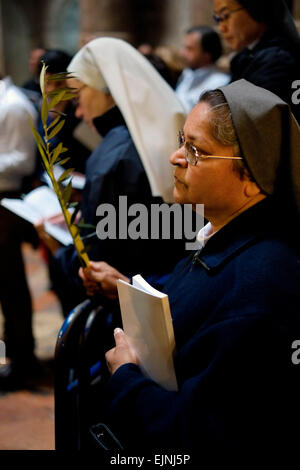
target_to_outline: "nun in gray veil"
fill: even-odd
[[[293,111],[299,122],[300,116],[300,111],[293,99],[293,83],[299,79],[300,61],[300,38],[294,21],[288,8],[283,0],[214,0],[215,19],[218,25],[221,34],[232,49],[237,52],[231,62],[231,69],[232,81],[243,78],[276,94],[291,105]]]
[[[299,227],[300,205],[300,134],[299,125],[290,110],[288,105],[280,99],[258,87],[252,87],[244,80],[240,80],[235,87],[225,87],[221,90],[230,106],[234,126],[239,139],[239,143],[244,160],[253,178],[261,189],[267,196],[271,196],[278,209],[278,223],[288,222],[293,233]],[[239,100],[248,102],[247,109],[238,102]]]
[[[207,224],[197,236],[202,247],[190,258],[178,264],[163,290],[169,297],[176,344],[174,360],[179,390],[167,390],[143,372],[143,367],[131,346],[130,331],[115,330],[116,347],[107,352],[106,359],[111,375],[107,388],[106,422],[125,446],[136,453],[148,450],[163,453],[176,449],[176,453],[187,453],[195,464],[221,457],[223,465],[236,458],[275,458],[297,455],[300,414],[299,400],[300,324],[300,273],[299,238],[294,237],[300,208],[300,130],[287,104],[275,95],[244,80],[240,80],[222,88],[206,93],[188,116],[180,137],[180,148],[169,158],[174,166],[174,197],[177,202],[203,203]]]

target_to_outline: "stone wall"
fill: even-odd
[[[5,69],[4,56],[3,41],[3,30],[2,23],[3,25],[2,16],[2,6],[0,2],[0,76],[5,74]]]
[[[5,74],[11,75],[16,84],[20,85],[29,77],[28,64],[29,53],[32,48],[41,46],[54,49],[62,49],[72,54],[77,51],[79,40],[79,0],[0,0],[0,8],[2,12],[2,21],[0,15],[0,38],[2,31],[4,57],[2,64]],[[0,62],[1,60],[1,38],[0,40]]]
[[[84,43],[91,38],[106,35],[120,37],[129,41],[135,45],[147,42],[153,45],[179,46],[184,32],[190,26],[201,23],[212,24],[212,0],[0,0],[0,66],[4,72],[11,75],[17,84],[23,83],[28,77],[28,68],[27,63],[30,49],[42,45],[49,48],[58,48],[63,49],[72,54]],[[300,0],[294,0],[294,15],[300,25]]]
[[[85,42],[87,38],[95,36],[111,35],[125,38],[135,45],[146,42],[156,46],[161,44],[179,46],[183,32],[192,25],[201,23],[212,24],[212,4],[211,0],[102,0],[80,0],[80,19],[81,43]],[[123,14],[115,14],[121,10]]]
[[[43,42],[47,48],[62,49],[72,55],[77,51],[79,42],[80,26],[80,9],[79,0],[50,0],[45,11],[44,29],[43,36]]]
[[[80,0],[80,23],[79,27],[80,33],[80,41],[79,45],[81,45],[93,37],[112,36],[119,37],[133,42],[133,36],[132,32],[133,26],[130,7],[131,5],[131,0]]]

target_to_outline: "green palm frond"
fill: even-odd
[[[65,114],[51,109],[62,101],[71,99],[76,96],[72,88],[66,88],[55,90],[49,93],[46,92],[46,85],[47,81],[61,81],[73,77],[70,73],[66,72],[60,73],[46,77],[47,66],[43,65],[40,76],[40,85],[42,93],[42,101],[41,116],[44,132],[44,138],[40,135],[29,118],[32,131],[35,140],[42,158],[44,168],[49,176],[55,192],[59,201],[65,220],[67,226],[73,239],[75,248],[82,266],[89,267],[89,258],[82,240],[80,236],[79,227],[75,224],[76,216],[71,214],[70,209],[75,207],[74,203],[70,202],[72,187],[72,180],[63,189],[60,184],[70,177],[70,174],[75,168],[70,168],[64,171],[62,175],[56,180],[54,173],[54,165],[59,163],[64,165],[70,158],[61,159],[61,154],[68,150],[60,142],[55,149],[51,150],[50,141],[54,136],[58,134],[65,124]],[[50,125],[47,124],[49,113],[50,111],[59,114]],[[78,207],[76,206],[75,212],[78,213]]]

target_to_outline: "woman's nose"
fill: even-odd
[[[75,116],[80,119],[83,118],[83,114],[80,106],[77,104],[75,112]]]
[[[188,163],[185,157],[185,150],[183,145],[182,147],[175,151],[170,157],[170,163],[175,166],[180,166],[184,168],[188,167]]]
[[[227,26],[226,21],[223,21],[218,24],[218,29],[221,34],[224,34],[227,30],[228,29]]]

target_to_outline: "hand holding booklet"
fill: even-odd
[[[117,283],[122,318],[124,330],[129,339],[131,345],[135,351],[141,368],[144,373],[163,387],[169,390],[178,390],[177,381],[175,373],[173,358],[175,347],[175,341],[172,321],[169,304],[168,296],[150,286],[140,275],[135,275],[132,280],[132,285],[119,279]]]
[[[1,201],[1,205],[22,218],[34,224],[40,219],[43,218],[50,219],[52,216],[60,214],[62,215],[62,211],[59,202],[53,189],[45,186],[40,186],[31,192],[22,199],[3,198]],[[46,231],[61,243],[65,245],[71,244],[73,240],[64,222],[61,224],[54,223],[49,220],[45,220],[44,225]]]

